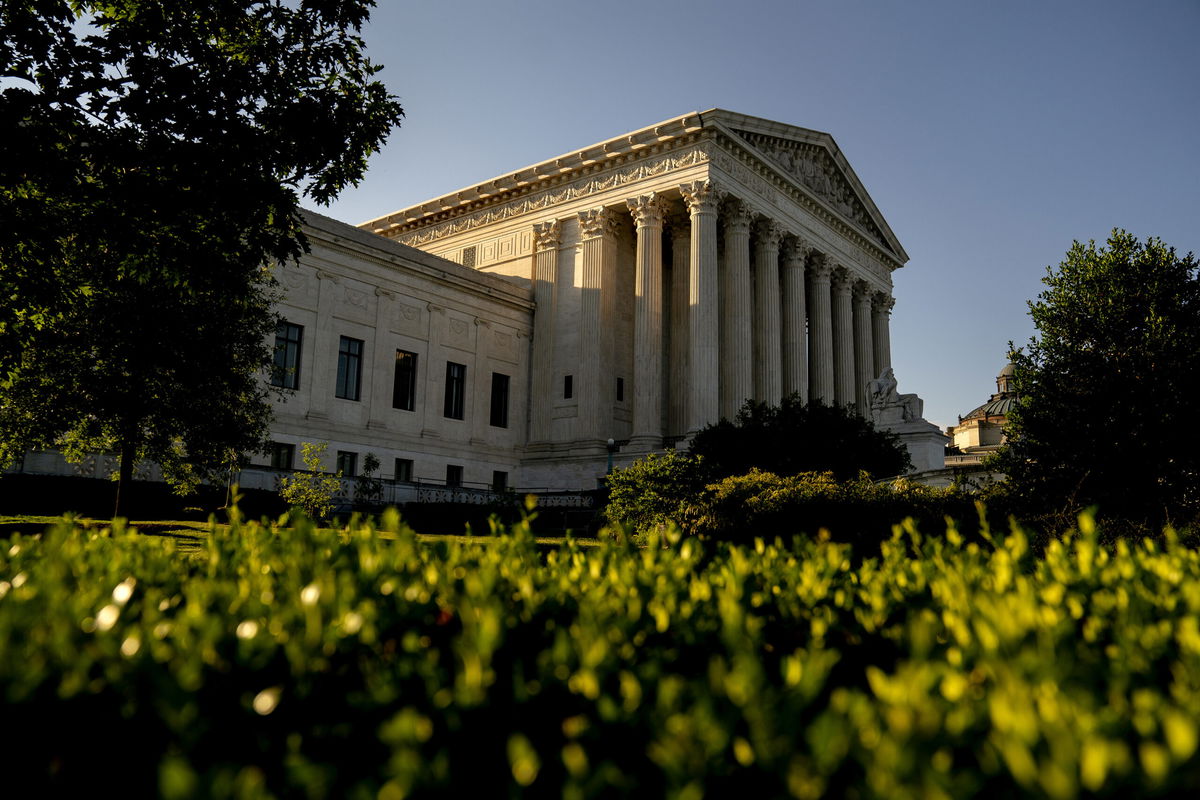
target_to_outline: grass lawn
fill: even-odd
[[[136,521],[127,523],[141,534],[175,538],[181,550],[185,552],[198,549],[209,533],[210,523],[185,520],[156,520]],[[39,533],[49,526],[61,521],[63,517],[26,515],[0,515],[0,538],[4,538],[17,531],[27,535]],[[422,541],[467,544],[487,544],[495,541],[496,537],[488,535],[444,534],[417,534]],[[73,518],[81,526],[90,530],[101,530],[111,526],[112,521],[107,519]],[[536,537],[536,543],[544,549],[556,549],[566,541],[566,537]],[[592,537],[573,537],[577,544],[587,547],[599,546],[600,541]],[[222,529],[228,529],[228,525],[224,523],[215,523]]]

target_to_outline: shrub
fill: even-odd
[[[674,451],[667,451],[660,454],[653,454],[637,461],[627,468],[616,470],[608,476],[609,499],[604,515],[610,523],[628,526],[638,533],[645,533],[665,527],[670,522],[682,523],[690,513],[691,507],[701,500],[705,488],[706,474],[702,458]]]
[[[332,513],[334,496],[341,490],[341,473],[330,475],[323,472],[321,466],[321,458],[327,447],[327,443],[316,444],[305,442],[302,446],[302,459],[307,471],[294,473],[282,477],[280,484],[280,496],[290,505],[300,509],[312,519],[324,519]]]

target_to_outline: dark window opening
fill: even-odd
[[[448,464],[446,470],[446,485],[452,487],[458,487],[462,485],[463,481],[463,466]]]
[[[504,491],[507,489],[508,475],[508,471],[493,471],[492,476],[492,491]]]
[[[563,393],[564,399],[571,399],[573,396],[573,375],[564,375]]]
[[[624,402],[624,379],[619,377],[616,380],[616,398],[617,402]]]
[[[401,482],[413,482],[413,469],[414,463],[412,459],[395,458],[395,480]]]
[[[303,327],[281,320],[277,327],[274,348],[274,358],[271,373],[270,383],[277,387],[294,390],[299,388],[301,344]]]
[[[293,469],[294,457],[294,445],[277,442],[272,442],[270,451],[271,467],[278,470],[289,470]]]
[[[397,349],[394,376],[393,397],[392,404],[395,409],[411,411],[415,410],[415,401],[418,355],[414,353]]]
[[[361,370],[363,347],[364,341],[342,336],[340,340],[338,356],[338,366],[335,393],[335,397],[356,401],[360,399],[361,385]]]
[[[495,427],[508,428],[509,395],[510,376],[499,373],[493,373],[491,387],[490,424]]]
[[[444,407],[444,417],[462,420],[464,416],[465,384],[466,366],[452,362],[447,362]]]
[[[342,477],[351,478],[357,476],[357,453],[345,451],[338,451],[336,458],[336,470],[341,473]]]

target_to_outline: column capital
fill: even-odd
[[[722,219],[724,223],[726,233],[748,233],[751,221],[751,214],[747,205],[742,199],[732,196],[727,196],[722,204]]]
[[[872,304],[873,308],[877,313],[890,314],[895,304],[895,299],[886,293],[881,291],[876,291],[872,296]]]
[[[826,256],[820,253],[814,253],[810,263],[810,273],[814,280],[830,281],[835,264]]]
[[[793,263],[797,262],[801,265],[812,251],[813,247],[808,241],[799,236],[793,235],[789,235],[784,238],[781,247],[781,251],[786,262]]]
[[[557,249],[561,242],[561,225],[559,220],[553,220],[534,224],[534,236],[535,250],[540,250]]]
[[[754,233],[757,246],[762,247],[778,247],[779,244],[785,232],[781,224],[771,218],[764,217],[757,220],[754,226]]]
[[[853,281],[853,290],[856,298],[869,303],[872,297],[872,288],[868,282],[862,279],[857,279]]]
[[[840,294],[850,294],[852,286],[852,280],[850,271],[844,266],[840,264],[835,264],[832,270],[831,279],[834,292]]]
[[[689,240],[691,233],[691,225],[689,217],[687,213],[679,212],[674,212],[667,215],[665,219],[665,224],[672,241]]]
[[[680,184],[679,188],[685,202],[691,214],[704,213],[715,213],[723,193],[713,181],[707,180],[699,180],[684,184]]]
[[[616,213],[606,207],[600,207],[577,213],[581,229],[581,233],[584,238],[592,238],[602,236],[616,236],[619,231],[619,221]]]
[[[667,200],[657,192],[652,192],[648,194],[628,199],[626,204],[633,217],[635,224],[639,227],[661,227],[668,209]]]

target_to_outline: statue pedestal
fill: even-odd
[[[923,419],[908,421],[899,421],[891,424],[882,422],[877,419],[875,423],[877,429],[889,431],[898,435],[902,443],[908,451],[912,462],[912,472],[923,472],[929,470],[942,469],[945,465],[945,447],[950,440],[938,426]]]

